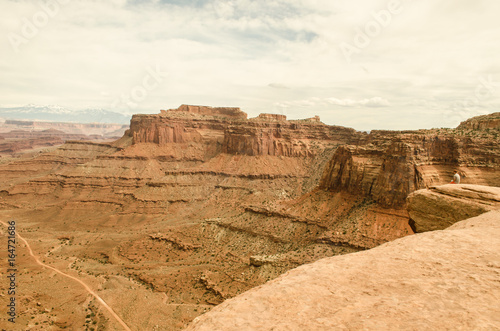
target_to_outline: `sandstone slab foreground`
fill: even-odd
[[[495,210],[471,219],[460,222],[445,230],[422,233],[402,238],[367,251],[324,259],[292,270],[275,280],[224,302],[210,312],[195,319],[186,330],[422,330],[491,330],[500,328],[500,210]]]

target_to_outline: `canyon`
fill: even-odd
[[[456,223],[443,230],[432,231],[402,238],[367,251],[327,258],[293,269],[278,278],[226,301],[208,313],[197,318],[186,330],[319,330],[414,330],[443,329],[491,330],[500,328],[500,308],[497,304],[500,291],[498,276],[500,265],[500,238],[500,208]],[[458,187],[464,191],[454,196],[465,201],[472,198],[465,192],[489,190],[489,186],[466,185],[444,185],[454,190]],[[450,208],[453,204],[449,197],[439,197],[438,201]],[[496,200],[500,199],[500,189],[496,187],[496,193],[492,195]],[[427,190],[418,190],[414,195],[427,194]],[[428,217],[439,217],[440,211],[436,214],[430,211]]]
[[[227,300],[276,278],[291,269],[326,258],[364,251],[420,231],[418,215],[409,210],[408,197],[415,191],[449,183],[454,170],[458,170],[465,184],[500,186],[500,113],[470,119],[454,129],[359,132],[353,129],[323,124],[318,117],[288,121],[285,115],[265,114],[252,118],[238,108],[211,107],[182,105],[177,109],[162,110],[159,114],[135,115],[121,138],[107,141],[66,140],[61,146],[23,158],[0,163],[0,214],[3,220],[15,220],[19,232],[30,244],[35,254],[46,264],[79,278],[100,296],[132,330],[181,330],[195,318]],[[17,300],[23,304],[17,322],[21,329],[41,327],[45,330],[73,329],[94,330],[121,330],[122,326],[79,285],[38,265],[20,244],[17,264],[23,267],[18,276],[23,288]]]
[[[6,157],[10,160],[13,157],[21,157],[25,154],[31,155],[42,151],[54,146],[59,146],[68,140],[93,140],[98,141],[115,140],[122,136],[128,125],[100,123],[73,123],[41,121],[15,120],[12,119],[0,120],[0,157]]]

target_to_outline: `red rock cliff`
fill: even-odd
[[[231,125],[225,130],[223,146],[223,152],[231,154],[256,155],[287,156],[298,157],[311,156],[315,154],[315,147],[318,142],[322,141],[326,141],[330,143],[349,143],[355,141],[364,135],[357,132],[353,129],[342,127],[326,125],[318,121],[303,120],[287,121],[285,115],[264,114],[260,114],[259,117],[237,125]]]
[[[166,112],[175,112],[196,114],[203,115],[213,116],[217,116],[235,119],[247,119],[247,114],[236,107],[216,107],[200,106],[186,105],[182,105],[176,109],[171,109]]]
[[[474,117],[463,122],[458,126],[458,129],[463,130],[480,130],[491,129],[500,130],[500,112],[492,114]]]
[[[173,143],[203,142],[217,147],[222,153],[247,155],[289,156],[291,157],[314,156],[318,149],[322,151],[321,142],[328,144],[350,143],[356,141],[362,134],[348,128],[324,125],[317,117],[313,120],[287,121],[285,115],[267,114],[262,114],[257,118],[246,120],[246,115],[237,108],[216,108],[184,105],[175,110],[164,111],[157,115],[134,115],[127,135],[133,138],[133,144],[146,143],[153,143],[163,145]]]
[[[365,196],[385,207],[402,208],[405,204],[407,195],[418,189],[433,185],[449,183],[454,171],[458,169],[464,183],[500,186],[500,152],[498,134],[483,130],[463,130],[463,124],[456,129],[407,131],[374,131],[356,146],[343,146],[337,149],[325,170],[319,185],[323,189],[335,191],[344,191]],[[488,128],[494,125],[481,117],[482,127]],[[477,123],[476,119],[471,119],[469,123]]]

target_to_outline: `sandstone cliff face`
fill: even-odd
[[[258,119],[260,119],[268,121],[286,121],[286,117],[285,115],[277,114],[273,114],[261,113],[263,114],[259,114]]]
[[[145,143],[155,143],[161,145],[171,143],[182,143],[200,140],[200,136],[198,132],[192,128],[188,128],[182,123],[177,123],[169,121],[159,121],[157,116],[153,117],[149,115],[134,115],[131,122],[131,129],[126,133],[132,136],[134,144]]]
[[[222,117],[227,118],[244,120],[247,119],[247,114],[239,108],[235,107],[216,107],[200,106],[186,105],[182,105],[176,109],[171,109],[162,114],[166,114],[175,112],[196,114],[203,115]]]
[[[335,141],[350,140],[355,136],[354,131],[344,128],[337,130],[321,124],[316,126],[312,125],[293,123],[269,123],[251,122],[244,125],[235,126],[231,126],[225,131],[223,143],[223,152],[231,154],[239,154],[255,156],[260,155],[302,157],[310,157],[317,153],[314,144],[322,140],[326,143],[334,143]]]
[[[355,146],[343,146],[336,151],[327,167],[319,184],[320,188],[335,191],[345,191],[366,196],[383,206],[390,207],[404,208],[407,196],[413,191],[433,185],[446,183],[450,181],[454,170],[459,170],[463,181],[470,183],[500,186],[500,154],[499,139],[492,135],[488,138],[461,136],[461,131],[449,130],[442,132],[438,130],[422,130],[405,132],[374,131],[367,138]]]
[[[458,127],[459,130],[484,130],[489,129],[496,130],[500,130],[500,112],[476,117],[467,120],[461,123]]]
[[[171,109],[167,111],[163,111],[157,115],[134,115],[131,121],[130,130],[125,134],[133,138],[133,144],[148,143],[152,143],[162,145],[173,143],[203,142],[214,144],[220,143],[223,140],[224,130],[231,121],[241,121],[246,119],[247,115],[238,108],[214,108],[210,107],[182,105],[177,109]]]
[[[249,121],[241,125],[232,125],[225,131],[223,145],[223,152],[231,154],[282,156],[299,157],[308,157],[316,155],[322,148],[321,144],[325,144],[332,145],[342,143],[349,143],[362,138],[363,134],[359,133],[352,129],[334,126],[329,126],[317,121],[302,120],[298,121],[286,121],[286,117],[282,115],[261,114],[258,118]]]
[[[343,146],[338,149],[325,169],[324,173],[319,185],[323,189],[338,191],[345,191],[355,194],[360,194],[372,199],[382,205],[388,207],[402,207],[408,194],[422,186],[423,178],[415,163],[413,150],[409,144],[399,141],[395,141],[386,148],[382,148],[374,146]]]
[[[237,155],[268,156],[311,157],[324,150],[323,144],[330,146],[341,143],[355,141],[361,134],[352,129],[325,125],[319,119],[300,121],[287,121],[285,115],[263,114],[254,119],[246,120],[246,114],[235,108],[217,108],[183,105],[178,109],[166,111],[158,115],[136,115],[132,117],[130,129],[126,134],[132,137],[134,144],[147,143],[164,144],[197,142],[210,145],[220,152]]]

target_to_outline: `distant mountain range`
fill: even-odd
[[[131,116],[118,113],[102,109],[94,109],[74,110],[55,105],[43,106],[30,104],[25,106],[8,108],[4,107],[0,107],[0,118],[8,119],[27,120],[49,121],[60,122],[89,123],[106,123],[129,124]]]

